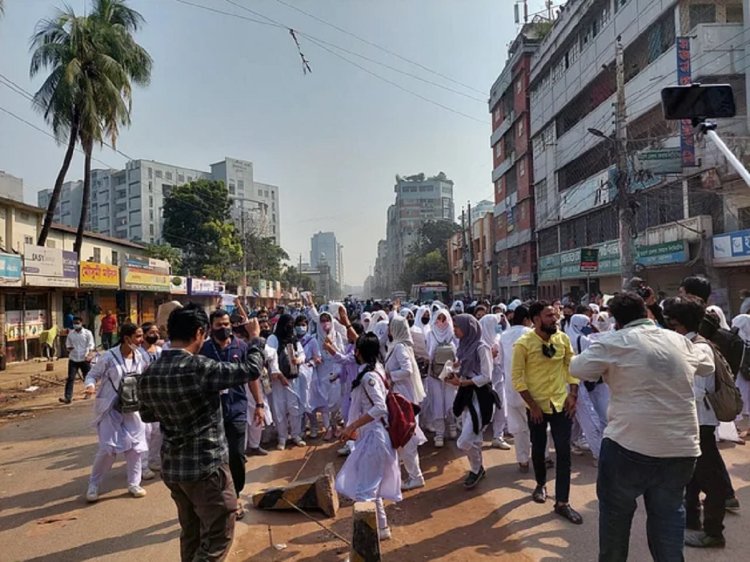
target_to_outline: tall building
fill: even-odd
[[[148,242],[159,242],[162,238],[163,217],[162,212],[165,200],[175,186],[201,179],[213,179],[223,181],[227,187],[233,203],[232,216],[238,227],[244,225],[264,235],[273,237],[276,243],[280,245],[278,187],[254,182],[252,162],[227,158],[222,161],[211,165],[211,173],[148,160],[129,161],[124,170],[92,170],[91,198],[87,226],[90,230],[119,238]],[[79,180],[64,183],[54,220],[70,226],[77,226],[80,219],[83,183]],[[46,209],[52,193],[51,188],[38,192],[38,205]]]
[[[421,227],[426,221],[443,220],[453,222],[455,214],[453,195],[454,183],[442,172],[433,177],[427,177],[422,173],[405,177],[397,176],[394,190],[396,194],[395,203],[388,208],[387,215],[385,258],[383,273],[385,280],[385,289],[390,292],[400,289],[408,291],[410,287],[400,287],[400,279],[406,259],[418,236]],[[377,252],[381,256],[380,245]]]
[[[718,132],[747,164],[748,120],[745,57],[750,31],[743,22],[742,0],[703,1],[599,0],[590,2],[568,1],[541,41],[530,65],[529,87],[539,290],[541,297],[579,296],[588,290],[611,293],[621,288],[620,252],[617,190],[618,178],[625,182],[629,203],[635,212],[635,259],[638,272],[654,288],[674,295],[682,277],[695,272],[708,275],[714,287],[713,302],[735,312],[740,289],[750,286],[750,250],[741,242],[750,232],[750,197],[747,188],[708,140],[696,139],[690,126],[683,130],[678,122],[664,121],[659,91],[682,80],[704,83],[729,83],[734,87],[738,118],[720,120]],[[588,274],[581,271],[581,249],[598,249],[598,270]],[[627,143],[622,145],[615,135],[615,113],[625,117]],[[617,105],[618,68],[623,70],[625,107]],[[627,157],[627,167],[618,171],[614,154],[622,149]],[[616,45],[620,40],[624,51],[624,65],[616,65]]]
[[[310,264],[313,269],[319,269],[321,260],[324,258],[327,266],[329,267],[331,277],[341,286],[343,282],[343,246],[339,244],[333,232],[318,232],[312,236],[311,241]]]
[[[491,88],[489,106],[492,117],[491,145],[493,153],[493,167],[492,178],[494,186],[495,204],[494,215],[495,219],[494,238],[495,287],[499,296],[508,300],[512,296],[529,297],[534,292],[536,268],[534,230],[534,204],[532,156],[529,132],[530,128],[530,113],[528,87],[531,59],[541,40],[540,30],[543,25],[525,24],[516,38],[509,47],[508,58],[500,75]]]
[[[6,171],[0,170],[0,197],[3,197],[17,201],[23,202],[23,180],[5,172]]]

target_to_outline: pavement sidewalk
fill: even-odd
[[[48,372],[46,360],[34,360],[10,364],[5,371],[0,371],[0,393],[18,391],[22,391],[32,385],[46,386],[51,383],[65,381],[67,375],[68,359],[59,359],[52,362],[52,370]]]

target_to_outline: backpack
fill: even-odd
[[[430,370],[430,375],[436,378],[438,378],[442,372],[447,362],[455,360],[455,351],[451,342],[443,343],[438,342],[438,345],[435,351]]]
[[[387,392],[385,401],[388,412],[388,420],[387,424],[383,421],[394,449],[398,449],[406,445],[415,433],[417,425],[416,418],[420,410],[419,406],[412,403],[405,397],[399,393],[393,391],[387,379],[381,376]],[[370,403],[374,405],[372,400],[364,387],[362,387]]]
[[[714,344],[700,336],[696,336],[693,340],[695,342],[707,342],[711,347],[713,352],[715,365],[715,388],[714,392],[707,392],[704,398],[704,404],[710,409],[714,411],[718,421],[723,422],[733,422],[737,416],[741,413],[743,406],[741,395],[735,384],[731,368],[721,353]]]
[[[138,393],[138,381],[140,374],[128,372],[124,362],[119,359],[114,351],[110,351],[113,358],[118,365],[122,366],[124,373],[117,388],[116,389],[111,378],[107,377],[110,383],[117,394],[117,398],[112,407],[117,411],[124,414],[138,412],[141,405]],[[137,363],[137,355],[134,355],[134,364]]]
[[[700,325],[698,332],[701,336],[710,341],[721,353],[729,365],[732,373],[735,374],[739,372],[741,367],[745,346],[744,340],[739,335],[737,329],[728,330],[721,328],[718,316],[714,313],[709,311],[705,315]]]

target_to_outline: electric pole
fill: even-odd
[[[247,240],[245,228],[245,221],[244,200],[240,199],[240,216],[242,243],[242,292],[243,306],[245,305],[247,296]]]
[[[473,228],[471,214],[471,205],[468,201],[467,208],[468,230],[468,245],[469,267],[469,288],[468,295],[471,300],[473,297],[473,290],[474,286],[473,271]]]
[[[635,275],[634,228],[635,216],[629,191],[629,177],[627,151],[627,139],[626,116],[624,54],[624,49],[619,36],[616,45],[616,65],[617,95],[615,112],[616,134],[615,142],[617,161],[617,198],[619,225],[619,244],[622,284],[623,288]]]

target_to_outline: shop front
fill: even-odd
[[[112,311],[119,318],[123,315],[118,306],[118,293],[120,289],[120,268],[116,266],[94,262],[81,262],[79,269],[79,283],[95,319],[93,328],[94,334],[98,336],[101,319],[107,311]]]
[[[16,313],[21,310],[21,305],[15,301],[22,295],[23,275],[23,262],[20,256],[12,254],[0,253],[0,302],[0,327],[2,327],[2,334],[0,334],[0,370],[4,369],[6,362],[16,361],[23,357],[18,341],[19,319]],[[12,311],[12,315],[8,316],[7,310]]]
[[[742,300],[740,292],[744,290],[750,290],[750,230],[740,230],[714,236],[712,241],[713,259],[713,265],[719,273],[718,277],[722,282],[713,288],[711,302],[722,307],[733,316],[739,313]]]
[[[183,276],[171,276],[170,281],[170,296],[171,300],[175,300],[184,304],[188,301],[188,278]]]
[[[534,289],[533,274],[529,272],[521,272],[517,266],[511,269],[511,274],[504,276],[498,276],[497,281],[497,291],[501,300],[508,302],[515,298],[519,298],[523,300],[533,299],[536,295]]]
[[[169,299],[171,278],[169,262],[161,260],[128,256],[122,269],[121,286],[125,292],[118,296],[118,309],[123,310],[125,319],[139,325],[146,322],[155,322],[158,306]]]

